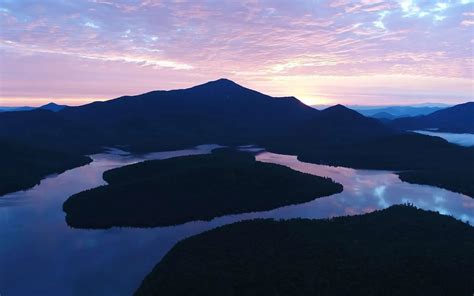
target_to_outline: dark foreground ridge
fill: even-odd
[[[267,210],[287,205],[311,201],[316,198],[341,192],[343,186],[328,179],[298,172],[282,166],[257,162],[252,154],[225,149],[219,149],[212,154],[206,155],[181,157],[164,160],[148,161],[104,172],[104,178],[110,185],[82,192],[71,197],[64,203],[63,209],[67,213],[66,220],[71,227],[88,228],[105,228],[116,226],[148,227],[174,225],[196,220],[209,220],[216,217],[228,214]]]
[[[310,220],[298,219],[286,221],[258,220],[242,222],[215,229],[181,241],[171,250],[145,279],[135,295],[139,296],[162,295],[363,295],[471,295],[474,288],[474,228],[453,218],[407,206],[393,206],[385,210],[359,216],[344,217],[327,220]]]

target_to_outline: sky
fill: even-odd
[[[225,77],[245,86],[273,96],[295,96],[307,104],[392,105],[418,104],[427,102],[453,104],[474,100],[474,0],[428,1],[407,0],[393,1],[365,0],[356,1],[342,0],[325,1],[311,0],[210,0],[206,1],[164,0],[55,0],[0,0],[0,106],[41,105],[51,101],[60,104],[77,105],[160,89],[184,88]]]

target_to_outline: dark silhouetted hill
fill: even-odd
[[[9,140],[0,140],[0,195],[29,188],[39,183],[41,179],[47,175],[61,172],[71,168],[89,163],[92,160],[88,157],[75,155],[54,151],[36,148]]]
[[[0,113],[0,138],[9,139],[14,141],[21,142],[33,147],[37,147],[50,150],[62,151],[68,153],[80,153],[84,154],[89,152],[98,151],[102,144],[106,142],[105,133],[98,128],[83,122],[69,120],[58,114],[60,112],[54,112],[47,110],[38,109],[29,111],[8,112]]]
[[[313,128],[316,130],[328,131],[337,137],[348,137],[355,140],[360,139],[366,139],[380,136],[390,134],[392,133],[389,128],[372,118],[365,117],[357,112],[342,105],[336,105],[321,111],[320,115],[311,122]]]
[[[140,296],[163,295],[339,295],[470,295],[473,289],[474,277],[474,228],[451,217],[406,206],[393,206],[387,209],[363,215],[322,220],[297,219],[284,221],[264,220],[245,221],[221,227],[183,240],[173,247],[144,280],[135,295]]]
[[[55,112],[58,112],[68,106],[64,105],[59,105],[52,102],[49,103],[39,107],[39,109],[47,110]]]
[[[67,108],[58,113],[65,118],[77,121],[82,121],[108,131],[115,144],[124,144],[129,145],[138,150],[149,150],[172,147],[180,147],[212,142],[225,143],[242,143],[255,141],[263,135],[276,134],[283,129],[287,129],[312,117],[317,111],[305,105],[293,97],[281,98],[274,98],[246,88],[226,79],[221,79],[186,89],[167,91],[155,91],[135,96],[127,96],[104,102],[97,102],[79,107]]]
[[[335,147],[344,147],[353,143],[364,142],[380,137],[394,135],[394,131],[377,120],[372,118],[365,117],[357,112],[342,105],[336,105],[320,111],[311,118],[303,122],[295,128],[286,133],[282,133],[275,139],[269,139],[265,146],[274,151],[297,154],[316,149],[331,150]]]

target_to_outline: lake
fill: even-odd
[[[175,226],[145,229],[131,228],[114,228],[106,230],[91,230],[71,229],[65,222],[62,203],[72,194],[105,184],[101,174],[107,170],[149,159],[161,159],[178,156],[208,153],[219,145],[202,145],[191,149],[167,152],[161,152],[138,156],[112,149],[105,153],[91,155],[94,162],[45,179],[37,186],[29,190],[17,192],[0,197],[0,294],[8,296],[24,295],[131,295],[138,287],[141,281],[174,244],[184,238],[226,224],[253,218],[273,218],[278,219],[299,218],[319,218],[366,213],[396,204],[409,202],[421,208],[439,211],[465,221],[474,221],[474,199],[457,193],[430,186],[408,184],[399,180],[398,176],[387,171],[358,170],[347,168],[311,164],[298,161],[295,156],[270,153],[254,147],[241,148],[257,154],[258,161],[280,164],[302,172],[331,177],[344,186],[344,192],[305,203],[284,207],[269,211],[224,216],[208,221],[197,221]]]
[[[452,143],[467,147],[474,146],[474,134],[466,133],[454,133],[438,132],[434,131],[418,130],[414,130],[413,132],[426,135],[440,137]]]

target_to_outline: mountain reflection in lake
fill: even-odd
[[[430,186],[415,185],[401,182],[395,174],[383,171],[358,170],[302,163],[292,156],[262,152],[256,156],[259,161],[281,164],[300,171],[330,177],[345,186],[342,193],[305,203],[263,212],[224,216],[210,221],[196,221],[177,226],[145,229],[123,228],[114,228],[106,230],[85,230],[69,228],[65,222],[62,204],[71,194],[105,184],[101,175],[106,170],[148,159],[160,159],[184,155],[208,153],[218,145],[203,145],[192,149],[148,154],[144,156],[135,156],[115,150],[92,156],[92,163],[43,180],[41,184],[29,190],[10,194],[0,198],[0,295],[131,295],[144,277],[170,248],[181,239],[221,225],[251,218],[318,218],[363,213],[387,207],[393,204],[409,202],[421,208],[433,210],[464,220],[474,221],[474,199],[456,193]]]

